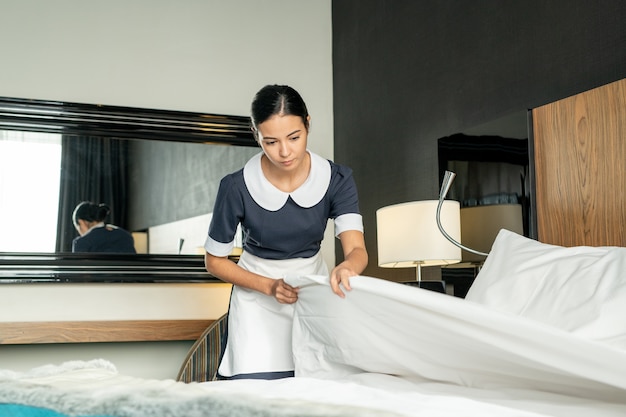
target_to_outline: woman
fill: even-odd
[[[228,337],[226,349],[218,371],[221,378],[234,379],[243,378],[272,379],[294,376],[294,368],[291,346],[291,330],[294,305],[298,298],[298,289],[287,284],[283,279],[286,275],[330,275],[319,251],[328,219],[334,219],[336,236],[340,239],[345,259],[330,272],[331,289],[340,297],[345,297],[344,290],[350,290],[349,277],[360,274],[366,267],[368,259],[364,241],[362,219],[359,213],[357,191],[350,169],[327,160],[307,150],[310,117],[303,99],[292,87],[268,84],[256,94],[251,107],[252,129],[262,151],[247,162],[244,168],[223,178],[220,184],[207,240],[205,261],[208,272],[233,285],[229,310]],[[237,265],[226,257],[232,251],[236,229],[240,223],[244,234],[243,252]]]
[[[134,239],[128,231],[113,225],[103,223],[111,211],[105,204],[97,204],[87,201],[83,201],[75,207],[72,217],[73,223],[80,236],[76,237],[72,243],[72,252],[91,252],[114,253],[136,253],[134,246]]]

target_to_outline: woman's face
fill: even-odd
[[[292,115],[276,115],[258,125],[257,130],[259,143],[265,155],[274,166],[285,171],[292,171],[298,168],[305,159],[306,155],[308,131],[301,117]]]

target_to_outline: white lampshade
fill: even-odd
[[[498,204],[481,206],[465,207],[460,210],[462,237],[461,243],[467,247],[478,251],[487,253],[491,251],[494,240],[501,229],[506,229],[521,235],[525,232],[523,230],[522,207],[520,204]],[[480,262],[484,261],[486,257],[463,250],[462,253],[463,262]]]
[[[439,229],[436,220],[437,200],[427,200],[391,205],[377,210],[377,230],[378,266],[393,268],[454,264],[461,261],[461,249],[446,239]],[[444,230],[456,241],[460,241],[461,232],[460,225],[460,206],[457,201],[445,200],[441,209],[441,223]]]

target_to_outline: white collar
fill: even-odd
[[[85,236],[93,230],[97,228],[100,228],[105,226],[104,222],[99,222],[88,229],[83,236]]]
[[[276,211],[284,206],[289,196],[300,206],[304,208],[309,208],[320,202],[326,193],[330,184],[331,174],[331,167],[329,161],[307,150],[311,158],[311,165],[309,175],[303,184],[291,193],[283,192],[270,183],[264,175],[262,170],[261,163],[262,152],[252,157],[246,164],[243,169],[244,181],[249,192],[255,202],[265,209],[271,211]]]

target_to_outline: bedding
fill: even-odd
[[[84,417],[186,416],[498,416],[612,417],[626,415],[626,356],[623,320],[625,311],[623,265],[626,248],[562,248],[545,245],[502,230],[499,235],[466,300],[366,276],[352,278],[352,289],[343,300],[330,292],[327,277],[291,275],[286,280],[301,287],[294,320],[293,343],[296,377],[273,381],[243,380],[185,384],[171,380],[147,380],[118,374],[114,365],[104,359],[47,366],[26,372],[0,371],[0,415],[32,417],[31,411],[46,411]],[[9,407],[20,407],[20,414],[8,414]]]
[[[90,361],[76,361],[41,367],[22,373],[5,370],[0,371],[0,417],[53,417],[78,416],[91,417],[102,416],[119,417],[170,416],[193,417],[270,416],[341,416],[350,415],[377,416],[394,416],[393,412],[378,414],[364,408],[309,402],[297,398],[264,398],[253,393],[230,389],[218,391],[211,388],[211,384],[184,383],[171,380],[156,380],[136,378],[118,373],[114,365],[106,360],[99,359]]]
[[[503,229],[496,238],[492,250],[474,283],[466,294],[466,300],[470,300],[503,312],[507,312],[549,324],[585,338],[602,342],[626,350],[626,287],[626,247],[563,247],[541,243]]]

